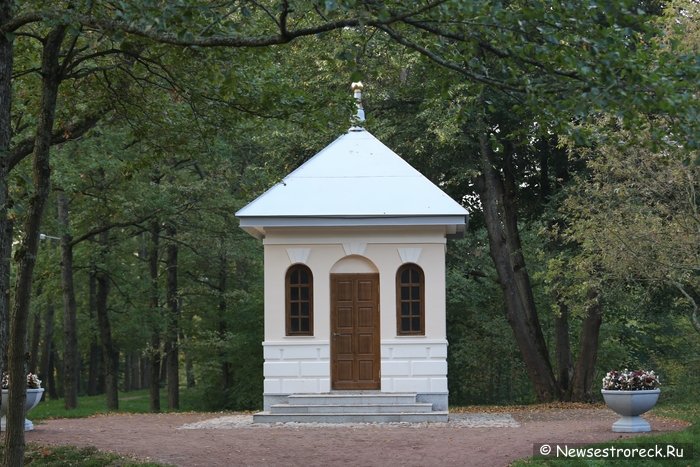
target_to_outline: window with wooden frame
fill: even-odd
[[[401,266],[398,270],[396,276],[397,327],[397,335],[425,335],[425,297],[424,274],[422,269],[416,264],[409,263]]]
[[[290,267],[287,272],[285,281],[286,295],[286,336],[313,336],[313,278],[311,270],[306,266],[301,264],[297,264]]]

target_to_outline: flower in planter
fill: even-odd
[[[41,384],[42,382],[38,377],[38,376],[32,373],[28,373],[27,378],[27,387],[31,389],[37,389],[41,388]]]
[[[32,389],[37,389],[41,388],[42,381],[36,375],[32,373],[27,373],[27,388]],[[1,383],[0,385],[2,389],[9,389],[9,374],[5,372],[2,376]]]
[[[626,369],[622,372],[615,370],[608,372],[603,381],[603,390],[618,390],[623,391],[646,390],[656,389],[661,385],[658,376],[653,371],[641,370],[630,371]]]

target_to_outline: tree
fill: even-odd
[[[15,254],[15,260],[19,265],[15,287],[14,302],[10,318],[10,338],[8,354],[8,365],[10,377],[9,406],[7,411],[6,458],[6,465],[19,465],[23,464],[24,440],[24,432],[23,425],[26,390],[24,362],[28,315],[33,271],[39,242],[39,229],[44,208],[49,193],[50,177],[49,152],[51,141],[60,76],[59,57],[61,44],[65,35],[65,27],[59,26],[52,29],[45,39],[41,63],[42,76],[41,99],[40,106],[42,110],[37,126],[33,155],[33,179],[35,191],[30,199],[28,213],[23,226],[23,231],[27,232]]]
[[[82,117],[74,124],[65,124],[65,130],[54,135],[54,124],[59,86],[63,79],[92,77],[99,73],[120,66],[109,63],[105,68],[99,64],[101,58],[116,56],[138,59],[140,45],[101,49],[100,44],[113,40],[92,42],[85,37],[96,29],[114,37],[126,33],[174,45],[257,47],[288,43],[297,38],[366,22],[388,24],[419,11],[431,8],[434,4],[389,15],[384,11],[381,19],[345,17],[341,12],[339,19],[326,20],[321,12],[322,22],[309,25],[303,19],[305,11],[301,11],[296,27],[290,27],[296,13],[285,0],[280,6],[278,15],[273,15],[264,7],[254,7],[256,15],[250,20],[245,19],[251,10],[244,3],[238,11],[217,12],[216,7],[202,11],[195,6],[185,5],[179,10],[168,8],[146,9],[145,16],[140,5],[136,10],[123,3],[116,12],[110,8],[102,9],[76,2],[70,5],[68,14],[61,8],[39,8],[28,1],[15,13],[12,0],[4,0],[0,5],[0,29],[3,66],[0,76],[0,135],[0,189],[1,194],[0,232],[9,236],[7,205],[7,176],[14,165],[33,152],[35,164],[35,195],[31,200],[20,246],[16,255],[19,264],[18,277],[14,295],[15,303],[10,325],[12,340],[9,347],[9,362],[10,376],[14,382],[10,390],[10,410],[8,414],[7,456],[6,465],[18,465],[22,463],[24,440],[19,421],[24,393],[20,384],[23,380],[23,352],[32,275],[41,215],[49,192],[50,172],[48,155],[51,144],[72,139],[94,126],[104,112],[102,108],[79,112]],[[30,27],[40,29],[47,24],[53,27],[43,40],[43,61],[41,69],[43,88],[41,103],[34,108],[38,123],[33,137],[11,149],[11,102],[13,37],[37,38],[37,34],[23,32]],[[97,303],[99,311],[107,298],[108,286],[102,273],[98,273]],[[173,30],[151,27],[159,23],[162,14],[174,15]],[[60,63],[61,48],[69,23],[71,27],[64,61]],[[211,21],[211,14],[224,18],[233,14],[242,22]],[[0,260],[0,278],[7,278],[8,261]],[[202,25],[206,35],[196,36],[186,32],[193,29],[202,30]],[[273,32],[261,25],[272,18]],[[11,241],[6,236],[0,244],[7,245]],[[238,29],[241,24],[247,27],[244,33]]]
[[[545,141],[553,136],[568,136],[573,145],[592,144],[581,122],[614,108],[626,128],[636,126],[645,112],[672,116],[675,133],[692,147],[697,144],[697,125],[690,83],[697,72],[682,54],[673,54],[658,47],[651,38],[659,34],[654,25],[655,12],[652,4],[647,11],[624,4],[613,6],[589,2],[577,5],[512,3],[506,6],[479,2],[466,5],[457,3],[426,13],[430,18],[408,18],[398,24],[377,26],[396,41],[476,85],[452,84],[452,88],[478,97],[466,97],[454,106],[463,108],[464,136],[478,145],[467,146],[464,158],[475,151],[480,172],[478,187],[493,259],[507,304],[506,313],[526,364],[534,389],[541,401],[562,397],[568,371],[560,371],[561,382],[555,378],[532,290],[531,278],[526,265],[519,231],[517,194],[523,182],[517,178],[514,162],[537,152],[529,149],[533,141]],[[589,394],[601,319],[599,305],[591,305],[581,336],[581,349],[571,382],[580,388],[566,387],[569,394]],[[568,355],[566,339],[561,338],[561,357]],[[655,137],[663,136],[663,130],[656,129]],[[562,358],[559,363],[566,367],[568,359]]]
[[[640,138],[649,137],[649,132],[638,132],[634,135],[618,132],[620,140],[614,143],[598,146],[586,155],[589,174],[578,178],[562,208],[569,221],[568,238],[580,244],[582,249],[579,260],[583,268],[594,277],[625,283],[643,283],[653,287],[670,287],[676,289],[681,299],[686,300],[690,310],[689,317],[696,330],[700,333],[700,284],[697,273],[700,269],[700,215],[698,211],[697,194],[700,190],[700,168],[691,162],[697,155],[676,142],[653,149],[648,146],[632,143]]]
[[[77,325],[76,319],[77,309],[73,276],[73,250],[72,237],[70,232],[69,211],[69,202],[64,192],[60,191],[57,196],[58,212],[58,221],[62,231],[61,238],[61,277],[64,307],[63,331],[64,335],[64,356],[63,381],[65,405],[65,409],[73,409],[77,407],[78,384],[79,378],[78,371],[79,361],[78,348]]]
[[[178,272],[178,256],[179,248],[176,242],[177,229],[171,224],[166,225],[166,235],[171,240],[166,248],[166,300],[167,304],[165,353],[167,368],[168,409],[179,409],[179,335],[180,331],[179,322]]]
[[[0,288],[3,292],[0,298],[0,374],[4,373],[7,366],[7,345],[9,321],[10,291],[10,260],[12,245],[12,237],[13,223],[8,219],[9,189],[7,175],[9,171],[9,154],[11,142],[12,130],[10,124],[11,114],[13,54],[12,40],[4,34],[0,34]],[[3,24],[12,17],[12,1],[2,1],[0,5],[0,24]]]

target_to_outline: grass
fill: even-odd
[[[627,467],[631,465],[658,466],[680,465],[685,466],[700,466],[700,404],[696,402],[689,402],[660,405],[654,409],[654,415],[689,421],[691,426],[681,431],[655,435],[648,435],[603,443],[595,444],[590,446],[603,448],[613,446],[619,448],[624,448],[636,444],[667,444],[692,446],[692,453],[690,458],[684,461],[657,459],[623,459],[607,460],[577,459],[542,459],[534,458],[518,461],[512,465],[516,467],[533,466],[579,467],[584,466],[623,466]],[[684,452],[687,457],[689,452]]]
[[[103,452],[91,447],[85,448],[79,448],[67,446],[43,446],[32,443],[28,443],[25,450],[25,466],[50,467],[69,466],[94,467],[129,467],[133,466],[144,467],[161,467],[166,465],[149,462],[143,462],[127,457],[111,453]],[[3,446],[0,444],[0,461],[4,458]]]
[[[80,396],[77,409],[65,410],[63,399],[55,400],[46,399],[30,412],[29,417],[32,421],[37,421],[54,418],[83,418],[98,414],[110,413],[106,405],[105,394],[96,396]],[[119,409],[116,413],[150,413],[148,390],[119,392]],[[196,411],[196,402],[187,390],[181,390],[180,403],[181,408],[175,411],[183,412],[190,411]],[[161,395],[161,412],[174,412],[167,408],[167,394],[162,390]]]

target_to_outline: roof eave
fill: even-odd
[[[259,239],[263,238],[267,229],[274,228],[290,228],[357,227],[401,227],[424,226],[443,226],[446,230],[446,234],[449,238],[462,237],[468,224],[468,215],[444,214],[446,215],[394,216],[289,216],[239,216],[240,227],[251,235]]]

